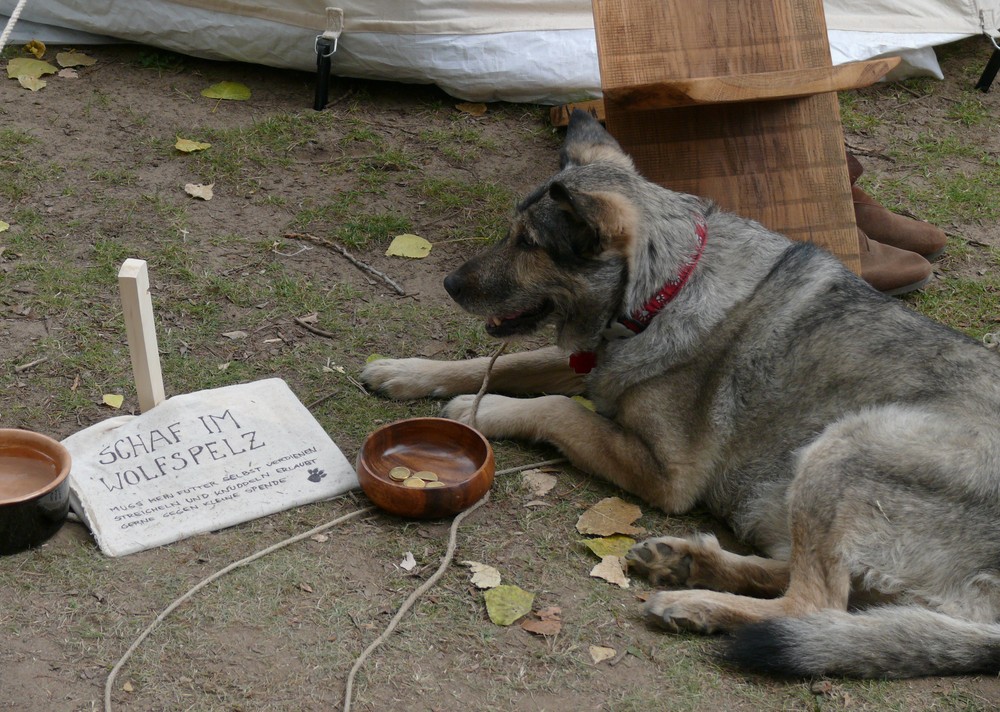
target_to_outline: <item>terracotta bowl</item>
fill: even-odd
[[[475,429],[453,420],[427,417],[403,420],[386,425],[372,432],[363,443],[357,458],[357,472],[362,489],[374,504],[389,513],[408,518],[432,519],[452,516],[468,508],[485,495],[492,485],[495,469],[493,450],[486,438]],[[442,485],[416,488],[407,486],[388,475],[396,467],[405,467],[414,473],[430,471]]]
[[[70,453],[60,442],[41,434],[19,429],[0,429],[0,555],[14,554],[42,543],[54,534],[64,524],[69,508],[69,475],[71,463]]]

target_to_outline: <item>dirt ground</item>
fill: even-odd
[[[324,113],[312,112],[313,78],[308,74],[183,58],[138,47],[82,48],[98,62],[72,79],[49,77],[46,89],[32,93],[0,78],[0,219],[12,226],[0,235],[0,424],[63,437],[114,414],[102,402],[103,393],[123,393],[125,412],[136,410],[114,274],[125,256],[149,260],[168,394],[272,376],[285,378],[352,461],[366,432],[389,419],[436,413],[436,403],[394,404],[365,396],[325,364],[339,364],[355,377],[370,354],[451,357],[489,353],[493,345],[447,298],[440,280],[498,230],[514,201],[552,173],[558,162],[559,133],[547,124],[547,107],[492,104],[481,117],[455,109],[457,102],[433,88],[338,80]],[[560,606],[563,631],[550,638],[492,624],[465,568],[454,565],[359,671],[355,710],[985,710],[1000,707],[1000,681],[990,676],[889,682],[779,681],[741,675],[716,664],[712,639],[662,634],[647,627],[639,614],[645,582],[623,590],[587,575],[595,562],[578,543],[574,523],[585,507],[619,492],[562,467],[555,490],[539,498],[515,475],[499,478],[490,501],[460,529],[458,558],[494,564],[508,581],[536,593],[535,607]],[[410,522],[377,513],[278,552],[218,581],[166,619],[124,668],[112,693],[116,710],[327,710],[341,707],[347,672],[358,654],[379,634],[404,598],[434,571],[447,543],[448,521]],[[178,595],[232,561],[367,504],[360,492],[119,559],[104,558],[81,525],[72,523],[39,549],[0,559],[0,709],[52,712],[101,709],[106,675],[139,633]],[[992,48],[971,40],[941,53],[946,80],[876,87],[854,94],[846,139],[866,165],[866,184],[886,201],[921,215],[935,208],[933,173],[898,146],[907,138],[969,147],[938,158],[944,171],[970,172],[983,155],[1000,158],[1000,85],[987,95],[970,91]],[[998,220],[954,200],[955,209],[934,213],[951,237],[948,256],[936,264],[936,280],[913,305],[977,336],[997,329]],[[330,238],[405,287],[403,298],[333,250],[286,236],[289,232]],[[396,232],[413,232],[435,242],[430,257],[416,262],[385,257],[386,244]],[[716,526],[702,515],[671,519],[644,506],[640,525],[651,531],[679,533]],[[497,443],[499,469],[554,457],[546,448]],[[249,101],[204,100],[199,91],[222,80],[242,82],[253,91]],[[205,155],[184,156],[172,147],[177,136],[214,143]],[[952,311],[954,294],[980,284],[977,309]],[[197,201],[182,191],[186,183],[215,183],[212,201]],[[591,645],[613,648],[614,660],[593,663]],[[974,104],[986,115],[964,119],[955,108]],[[293,319],[317,311],[314,331]],[[418,563],[411,572],[398,566],[407,551]],[[251,335],[239,341],[222,335],[236,329]]]

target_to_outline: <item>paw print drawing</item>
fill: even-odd
[[[317,468],[313,468],[308,471],[309,475],[308,480],[312,482],[320,482],[327,474],[324,470]]]

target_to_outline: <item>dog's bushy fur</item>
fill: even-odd
[[[462,307],[487,319],[487,331],[503,339],[554,325],[558,347],[501,356],[490,378],[495,390],[516,396],[546,393],[534,398],[487,395],[479,405],[475,423],[488,437],[545,440],[559,447],[576,466],[615,483],[669,513],[684,513],[700,502],[729,524],[739,537],[768,556],[741,556],[722,550],[713,536],[653,538],[630,552],[630,567],[674,588],[654,594],[646,605],[647,616],[670,630],[735,633],[729,657],[741,665],[794,675],[903,676],[1000,670],[1000,360],[996,353],[876,292],[827,253],[805,243],[795,243],[693,196],[674,193],[642,179],[612,137],[593,119],[577,112],[568,130],[561,171],[519,205],[508,237],[449,275],[444,285]],[[452,397],[445,415],[468,422],[487,359],[448,363],[422,359],[387,359],[370,363],[362,378],[391,398]],[[608,337],[607,326],[646,302],[696,252],[698,220],[708,224],[707,246],[688,283],[639,335],[621,340]],[[868,590],[891,598],[893,605],[847,614],[850,592]],[[584,377],[568,369],[567,353],[596,351],[597,367]],[[586,392],[597,412],[583,408],[567,396]]]

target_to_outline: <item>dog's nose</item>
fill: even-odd
[[[460,294],[462,290],[463,280],[455,273],[450,273],[444,280],[444,287],[449,294],[454,300],[458,300]]]

